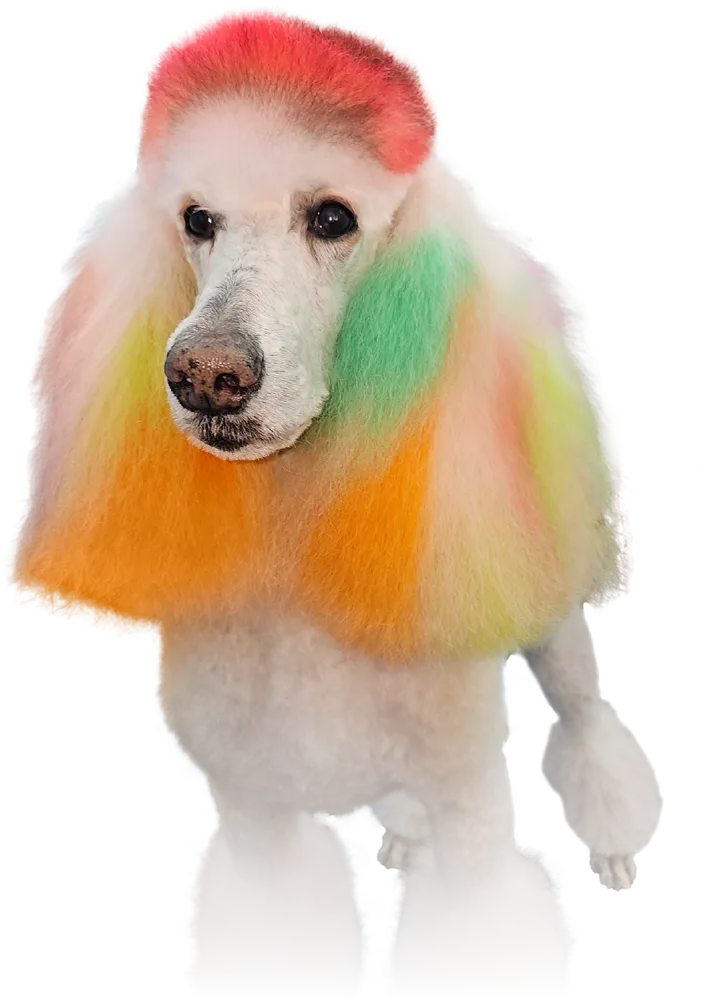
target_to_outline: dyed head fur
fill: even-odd
[[[563,312],[542,269],[482,223],[465,191],[432,156],[434,122],[415,74],[377,45],[340,31],[277,16],[227,18],[166,53],[151,80],[137,172],[130,190],[104,211],[74,263],[69,287],[55,309],[39,376],[45,421],[37,451],[34,500],[21,545],[18,578],[45,593],[145,620],[221,617],[263,601],[311,618],[344,643],[393,660],[513,649],[539,638],[579,600],[597,599],[619,583],[613,492],[588,391],[565,340]]]

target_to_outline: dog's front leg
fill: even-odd
[[[235,804],[237,800],[218,791],[212,785],[222,824],[211,844],[201,875],[195,928],[197,947],[196,982],[205,996],[243,996],[250,1000],[271,1000],[285,997],[318,1000],[332,995],[343,998],[355,995],[360,965],[360,933],[347,866],[340,846],[332,831],[308,815],[273,806]]]
[[[495,998],[538,996],[545,1000],[562,994],[567,958],[567,939],[559,906],[545,872],[534,860],[521,854],[515,846],[509,780],[501,745],[479,758],[466,751],[454,766],[435,776],[426,788],[414,790],[428,810],[433,861],[430,869],[412,870],[406,877],[406,892],[400,922],[394,969],[395,1000],[426,1000],[430,997],[459,1000],[472,996]]]
[[[549,782],[562,798],[567,822],[591,851],[591,866],[604,885],[616,889],[629,888],[635,877],[634,857],[649,841],[655,829],[661,808],[661,801],[654,773],[643,751],[631,733],[621,722],[611,705],[600,697],[597,666],[590,634],[582,609],[577,607],[543,644],[523,652],[558,720],[552,728],[543,764],[544,772]]]

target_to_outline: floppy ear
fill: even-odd
[[[69,285],[52,310],[46,340],[36,379],[43,419],[35,459],[34,502],[30,520],[53,502],[71,452],[75,452],[87,411],[122,343],[125,333],[147,311],[161,313],[167,326],[174,316],[188,314],[193,295],[178,240],[154,208],[147,193],[137,184],[99,211],[85,242],[68,266]],[[174,303],[175,290],[180,300]]]
[[[427,560],[422,580],[427,635],[435,648],[492,650],[538,639],[578,601],[598,606],[618,595],[621,541],[622,448],[619,421],[606,396],[590,338],[590,312],[567,276],[508,218],[493,208],[470,179],[464,178],[465,198],[450,177],[443,189],[451,194],[454,226],[463,225],[474,266],[474,281],[455,323],[435,444]],[[457,166],[447,159],[449,173]]]
[[[299,549],[291,561],[298,567],[296,592],[303,608],[345,644],[394,658],[416,655],[425,646],[420,631],[419,579],[427,529],[429,480],[434,444],[436,418],[457,308],[473,283],[473,267],[465,239],[448,224],[427,224],[415,209],[422,181],[418,180],[397,216],[388,241],[360,279],[348,301],[337,336],[331,374],[330,395],[322,416],[310,433],[299,460],[311,463],[299,480],[304,488],[292,496],[297,518],[302,521]]]
[[[510,650],[535,640],[566,615],[575,601],[597,597],[618,583],[618,548],[614,532],[613,489],[588,391],[564,338],[561,309],[540,269],[481,223],[462,187],[434,167],[420,174],[399,216],[391,244],[379,257],[352,296],[341,330],[331,402],[316,435],[332,474],[307,479],[307,494],[298,500],[299,510],[313,510],[311,532],[300,556],[302,601],[308,611],[344,642],[392,658]]]
[[[78,600],[135,617],[163,618],[214,602],[210,591],[235,571],[218,548],[225,534],[242,533],[243,552],[253,534],[249,491],[238,489],[238,471],[189,445],[175,429],[169,412],[163,372],[165,345],[171,333],[192,309],[196,290],[172,220],[164,216],[139,182],[125,195],[112,204],[95,227],[91,239],[73,261],[71,283],[55,308],[37,378],[44,417],[36,453],[32,508],[23,531],[17,567],[18,580],[66,602]]]

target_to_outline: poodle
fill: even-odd
[[[17,579],[61,604],[77,602],[161,627],[161,698],[168,725],[208,780],[221,820],[199,886],[197,975],[205,988],[256,997],[347,996],[356,991],[361,940],[344,853],[320,814],[339,815],[369,805],[385,828],[378,861],[403,872],[405,890],[389,987],[396,996],[548,995],[562,986],[567,938],[552,886],[537,861],[517,851],[504,747],[507,731],[501,672],[510,653],[522,652],[556,715],[543,767],[604,886],[626,889],[659,817],[660,797],[650,763],[599,690],[596,662],[582,607],[620,590],[624,564],[614,485],[589,388],[570,347],[565,316],[550,275],[480,217],[467,190],[433,154],[434,119],[415,72],[377,44],[346,32],[275,15],[229,16],[167,51],[151,77],[134,182],[100,214],[74,262],[67,288],[54,311],[38,377],[44,417],[36,452],[33,500],[20,544]]]

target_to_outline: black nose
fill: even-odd
[[[246,400],[259,390],[264,372],[264,357],[256,348],[230,348],[223,345],[180,347],[175,344],[167,354],[164,370],[171,391],[182,406],[189,410],[214,415],[222,415],[239,412]]]

